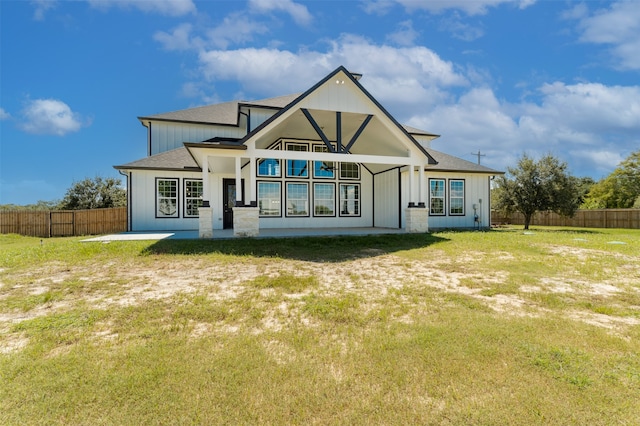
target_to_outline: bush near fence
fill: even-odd
[[[548,226],[559,226],[593,228],[611,228],[640,229],[640,209],[600,209],[596,210],[578,210],[573,217],[565,217],[553,212],[537,212],[532,219],[531,225]],[[503,224],[524,225],[524,216],[520,213],[513,213],[507,217],[496,211],[492,211],[492,225],[498,226]]]
[[[64,211],[0,211],[0,233],[7,234],[13,233],[27,236],[44,237],[55,237],[70,236],[95,235],[127,231],[127,210],[125,206],[117,208]]]

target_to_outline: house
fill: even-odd
[[[140,121],[147,129],[148,157],[114,167],[127,177],[129,226],[131,231],[198,230],[201,237],[210,239],[217,230],[233,228],[235,236],[255,236],[266,228],[356,228],[367,227],[403,229],[407,232],[426,232],[430,229],[488,227],[490,223],[490,179],[501,172],[436,151],[429,145],[437,135],[399,124],[360,83],[360,76],[340,66],[304,93],[256,101],[235,101],[141,117]]]

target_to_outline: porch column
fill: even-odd
[[[213,238],[213,220],[212,209],[210,205],[210,194],[209,175],[208,156],[204,155],[202,162],[203,200],[203,205],[197,209],[199,217],[198,221],[199,231],[199,238]]]
[[[250,174],[249,181],[250,191],[249,202],[252,207],[257,207],[257,194],[256,171],[256,157],[250,157],[250,168],[249,166]]]
[[[243,199],[242,189],[241,166],[241,157],[237,156],[235,159],[235,170],[236,192],[236,206],[239,206],[239,202]]]
[[[203,191],[203,201],[210,202],[211,195],[210,194],[209,171],[208,156],[204,155],[202,162],[202,169]]]
[[[418,168],[418,183],[419,193],[418,206],[421,207],[425,207],[425,197],[426,181],[426,177],[424,171],[424,165],[420,164]]]
[[[409,178],[408,199],[408,206],[411,207],[415,206],[414,198],[415,178],[415,172],[414,167],[413,165],[409,165]]]

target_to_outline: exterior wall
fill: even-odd
[[[226,126],[199,124],[163,122],[151,121],[151,155],[182,147],[184,142],[200,142],[215,137],[220,137],[241,138],[245,136],[245,128],[241,127]]]
[[[251,108],[249,113],[250,115],[250,122],[251,130],[253,130],[272,116],[277,112],[277,110],[269,109]]]
[[[400,211],[401,207],[399,190],[400,180],[398,169],[393,169],[386,172],[378,174],[374,176],[374,226],[379,227],[394,228],[398,228],[400,224]]]
[[[483,228],[490,227],[490,176],[485,174],[441,172],[425,172],[426,178],[426,187],[424,191],[424,199],[428,209],[430,205],[429,190],[429,179],[444,179],[446,184],[445,189],[445,215],[428,215],[429,230],[445,228],[473,228],[479,226]],[[451,215],[449,211],[449,181],[453,180],[464,180],[464,215]],[[402,206],[406,207],[408,203],[408,172],[402,172]],[[406,227],[406,219],[403,213],[402,222],[402,228]],[[479,216],[479,224],[474,221],[474,214]],[[415,186],[418,182],[417,171],[416,173]]]
[[[184,218],[184,179],[198,179],[202,178],[202,174],[198,172],[150,171],[138,170],[134,170],[131,174],[129,185],[131,196],[131,231],[157,231],[180,230],[198,230],[199,218]],[[178,217],[174,218],[156,218],[156,178],[178,178]]]

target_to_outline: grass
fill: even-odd
[[[640,231],[534,228],[532,234],[511,228],[488,232],[443,232],[432,234],[262,240],[80,243],[78,238],[40,239],[0,235],[0,424],[489,424],[635,424],[640,410]]]

